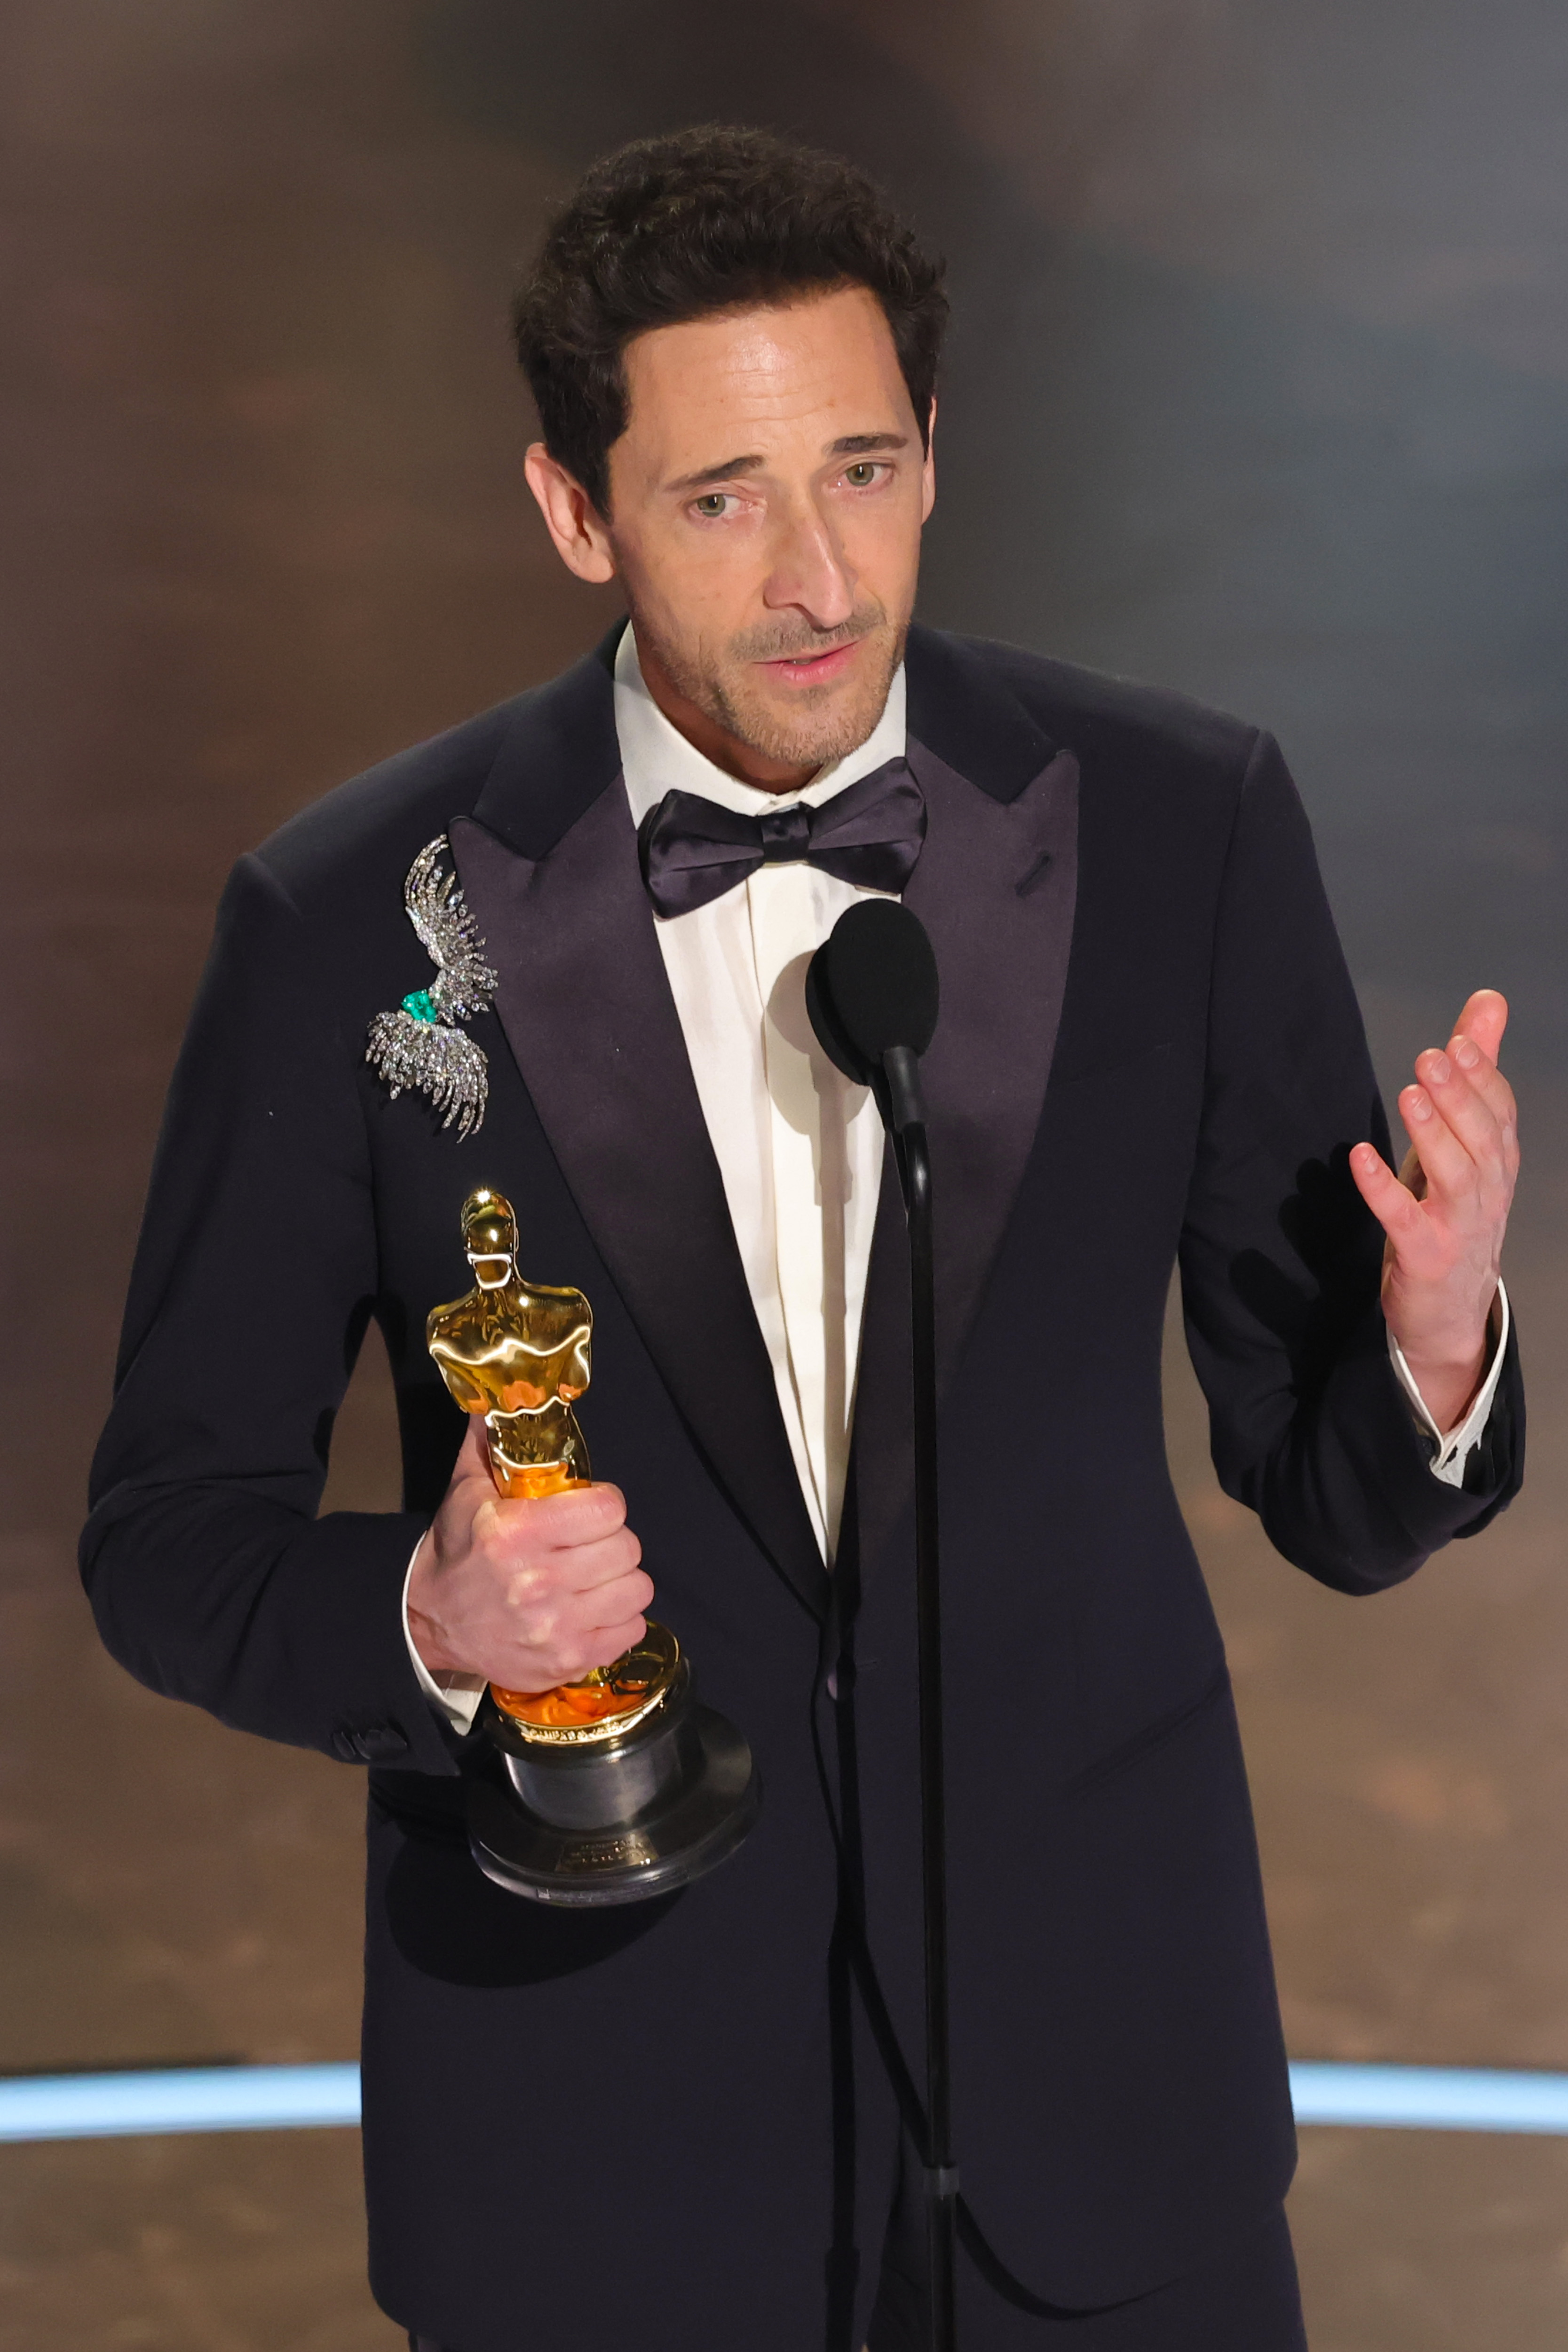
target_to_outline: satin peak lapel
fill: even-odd
[[[630,813],[617,778],[536,858],[472,819],[454,822],[450,836],[461,882],[499,975],[495,1008],[565,1179],[677,1408],[733,1506],[802,1600],[819,1614],[826,1605],[826,1575],[803,1500],[662,957],[639,867]]]
[[[939,1024],[923,1067],[933,1166],[939,1379],[949,1388],[1014,1203],[1040,1118],[1061,1010],[1076,899],[1078,764],[1071,751],[1055,751],[1030,783],[1006,802],[977,787],[912,737],[907,756],[927,800],[928,835],[904,901],[924,922],[935,949],[940,983]],[[901,1202],[890,1164],[884,1181],[873,1241],[857,1393],[854,1451],[862,1574],[868,1574],[913,1490],[907,1251]]]

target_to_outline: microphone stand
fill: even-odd
[[[909,1046],[893,1046],[883,1056],[878,1101],[894,1142],[906,1213],[911,1272],[920,1771],[922,1832],[926,2086],[923,2164],[926,2210],[933,2352],[956,2352],[956,2262],[958,2179],[952,2140],[936,1407],[936,1368],[931,1170],[918,1058]]]

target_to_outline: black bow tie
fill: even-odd
[[[673,790],[646,814],[638,831],[643,876],[657,912],[666,918],[688,913],[723,895],[765,865],[804,861],[861,888],[901,895],[920,855],[927,822],[923,793],[903,757],[872,772],[819,807],[800,803],[758,816],[737,813],[697,794]]]

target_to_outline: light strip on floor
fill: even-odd
[[[360,2120],[359,2069],[351,2063],[177,2069],[0,2080],[0,2142],[141,2134],[355,2126]],[[1297,2120],[1303,2125],[1568,2135],[1568,2074],[1304,2062],[1291,2064],[1291,2078]]]
[[[1543,2072],[1301,2062],[1291,2066],[1292,2096],[1298,2123],[1446,2130],[1568,2134],[1568,2074]]]
[[[175,2069],[0,2080],[0,2142],[120,2135],[356,2126],[361,2113],[359,2067],[352,2063]]]

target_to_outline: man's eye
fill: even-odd
[[[871,461],[860,461],[846,468],[845,478],[852,488],[868,488],[875,480],[880,469],[876,464]]]
[[[727,494],[715,492],[702,495],[694,503],[696,511],[706,519],[719,519],[724,513],[727,504]]]

